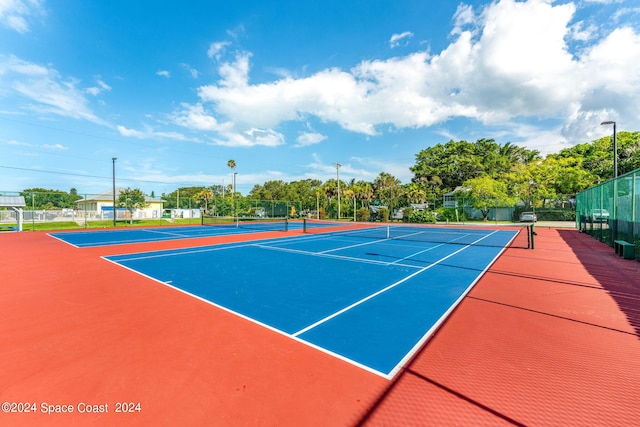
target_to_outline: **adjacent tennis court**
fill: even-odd
[[[503,250],[512,243],[518,234],[517,230],[408,227],[385,226],[363,228],[346,232],[311,234],[299,234],[295,237],[105,257],[110,261],[256,323],[384,377],[391,378],[446,318]],[[61,233],[54,237],[67,239],[71,233]],[[180,232],[171,230],[169,236],[180,236]]]
[[[51,236],[79,248],[88,247],[118,245],[137,243],[185,239],[228,235],[233,234],[243,234],[273,231],[286,231],[289,226],[288,221],[283,218],[248,220],[241,221],[233,220],[225,222],[212,222],[206,225],[196,226],[157,227],[92,231],[50,233]],[[301,228],[302,224],[292,224],[292,229]]]

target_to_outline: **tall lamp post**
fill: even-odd
[[[616,126],[616,122],[614,121],[604,121],[600,124],[603,125],[613,125],[613,178],[617,178],[618,174],[617,159],[617,143]]]
[[[338,202],[337,219],[340,220],[340,185],[339,168],[342,166],[341,163],[337,162],[336,161],[337,179],[337,192]]]
[[[118,158],[114,157],[112,159],[112,170],[113,186],[112,191],[113,189],[113,225],[115,228],[116,224],[116,196],[115,175],[115,162]]]
[[[236,178],[237,174],[235,171],[233,174],[233,214],[237,222],[238,219],[237,217],[236,204]]]

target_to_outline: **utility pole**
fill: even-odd
[[[116,205],[116,195],[115,174],[115,162],[118,158],[114,157],[112,159],[112,168],[113,188],[112,187],[113,195],[113,225],[115,228],[116,224],[116,212],[117,214]]]
[[[336,162],[337,178],[337,193],[338,200],[337,219],[340,220],[340,182],[339,169],[342,165],[338,162]]]

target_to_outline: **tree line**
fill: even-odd
[[[165,203],[165,208],[199,208],[210,211],[243,213],[253,205],[248,201],[289,201],[295,210],[319,210],[329,217],[336,217],[340,198],[340,210],[344,217],[353,217],[361,210],[373,205],[386,206],[391,211],[413,204],[422,204],[441,200],[443,195],[452,193],[457,197],[464,197],[476,201],[475,206],[485,213],[489,206],[522,204],[526,207],[542,207],[554,201],[560,201],[613,176],[613,138],[609,136],[591,142],[577,145],[543,157],[539,151],[527,149],[511,143],[500,144],[491,139],[480,139],[474,142],[452,140],[423,149],[415,155],[415,164],[409,168],[413,175],[411,182],[402,184],[400,180],[388,173],[382,171],[372,182],[352,179],[347,181],[308,179],[290,182],[275,180],[255,185],[247,195],[238,194],[232,184],[182,187],[161,196]],[[72,208],[80,197],[74,188],[69,192],[31,188],[21,191],[29,207],[32,203],[39,209]],[[617,136],[618,154],[618,174],[622,174],[640,168],[640,132],[619,132]],[[235,174],[236,162],[230,159],[226,164]],[[477,201],[486,201],[485,206]]]

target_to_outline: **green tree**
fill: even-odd
[[[208,213],[208,209],[209,205],[213,199],[213,192],[209,188],[205,189],[204,189],[195,195],[195,199],[200,203],[200,206],[204,205],[204,211]]]
[[[582,167],[599,178],[599,181],[604,181],[613,177],[613,139],[611,135],[591,142],[576,145],[570,148],[564,149],[557,154],[552,154],[547,157],[554,157],[582,159]],[[618,170],[619,174],[627,173],[640,167],[640,132],[633,132],[619,131],[617,135],[618,161]]]
[[[372,184],[362,180],[358,180],[353,185],[353,191],[354,189],[356,199],[360,201],[360,208],[365,207],[365,201],[367,205],[370,204],[373,197],[374,192]]]
[[[30,208],[34,207],[36,209],[51,209],[74,208],[76,207],[76,201],[83,197],[77,195],[77,192],[73,187],[69,193],[63,191],[41,188],[28,188],[20,192],[20,195],[25,198],[26,205]]]
[[[133,222],[133,214],[136,209],[144,209],[148,204],[146,201],[146,195],[139,189],[133,189],[127,188],[122,190],[121,189],[118,196],[117,203],[119,207],[123,207],[129,212],[131,223]]]
[[[481,211],[484,221],[487,221],[489,212],[491,208],[503,206],[512,206],[516,200],[508,194],[507,187],[505,183],[486,176],[470,179],[464,182],[463,186],[464,190],[459,190],[460,195],[462,195],[470,201],[471,206]]]
[[[374,197],[384,205],[389,206],[390,213],[397,204],[397,200],[401,195],[400,187],[401,181],[390,174],[382,171],[375,179],[373,183]]]
[[[450,141],[445,144],[438,144],[419,152],[416,156],[416,164],[410,168],[414,175],[412,182],[421,186],[426,192],[428,197],[437,197],[460,186],[466,181],[473,178],[484,176],[499,179],[517,164],[526,164],[540,157],[537,150],[528,150],[509,143],[501,146],[491,139],[481,139],[473,143],[465,141]]]

